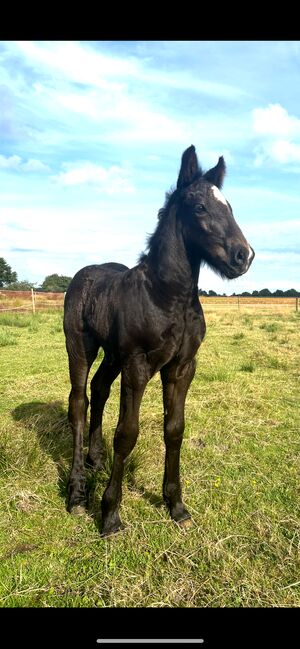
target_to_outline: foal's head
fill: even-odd
[[[236,222],[230,205],[220,191],[225,174],[225,163],[223,157],[220,157],[217,165],[204,174],[199,166],[194,146],[191,146],[183,153],[181,167],[177,183],[177,189],[175,193],[179,202],[185,240],[188,247],[218,273],[230,279],[235,278],[247,272],[254,257],[254,251],[249,245]]]

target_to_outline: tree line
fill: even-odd
[[[0,289],[3,288],[10,290],[30,290],[50,292],[65,292],[72,278],[67,276],[55,274],[46,276],[40,286],[36,286],[36,283],[32,283],[26,280],[18,280],[16,272],[14,272],[4,258],[0,258]],[[251,293],[246,291],[238,294],[234,293],[230,297],[300,297],[300,292],[292,288],[284,291],[278,289],[272,293],[267,287],[261,290],[255,290]],[[199,296],[218,297],[227,297],[225,293],[221,294],[213,290],[205,291],[200,288],[198,292]]]
[[[232,297],[272,297],[276,298],[281,297],[300,297],[300,292],[292,288],[284,291],[284,290],[277,289],[276,291],[272,292],[267,288],[259,290],[255,290],[251,293],[246,291],[239,293],[233,293],[229,296]],[[218,297],[227,297],[225,293],[220,294],[212,290],[207,291],[201,289],[200,288],[198,292],[199,296]]]

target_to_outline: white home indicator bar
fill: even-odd
[[[122,639],[97,639],[97,643],[108,644],[139,644],[137,643],[146,644],[175,644],[173,643],[180,644],[196,644],[203,643],[205,639],[144,639]]]

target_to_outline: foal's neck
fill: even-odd
[[[168,295],[168,299],[177,298],[188,298],[197,290],[200,263],[193,251],[187,247],[184,237],[182,223],[175,205],[173,205],[163,214],[155,232],[152,236],[149,243],[149,250],[146,261],[149,274],[153,283]]]

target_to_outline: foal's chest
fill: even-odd
[[[192,308],[190,308],[175,319],[165,328],[160,337],[159,344],[148,351],[147,357],[153,373],[177,357],[179,363],[191,360],[195,355],[205,334],[205,322],[202,310],[199,312]]]

